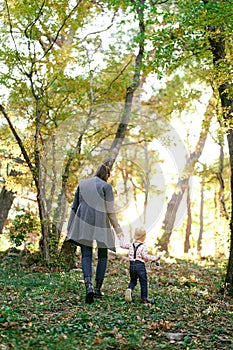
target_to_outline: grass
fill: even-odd
[[[199,262],[173,259],[162,260],[162,268],[148,271],[149,287],[149,297],[155,298],[155,304],[150,306],[140,304],[140,290],[138,285],[133,294],[133,300],[130,304],[124,301],[124,292],[128,282],[128,263],[119,257],[113,257],[109,262],[106,276],[103,287],[105,295],[103,299],[91,305],[84,304],[85,292],[81,270],[68,272],[64,271],[50,271],[41,267],[30,267],[21,265],[19,257],[15,256],[3,256],[0,263],[0,302],[1,306],[0,317],[0,350],[17,349],[52,349],[56,350],[99,349],[186,349],[233,349],[233,300],[219,293],[224,276],[225,270],[224,262],[219,263],[209,260]]]

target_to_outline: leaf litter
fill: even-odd
[[[105,297],[91,305],[84,304],[85,290],[81,269],[71,272],[60,269],[44,269],[40,266],[22,268],[14,258],[6,264],[1,258],[0,291],[0,301],[1,305],[0,318],[0,350],[9,349],[63,349],[71,350],[76,349],[175,349],[215,349],[233,349],[233,300],[220,292],[222,282],[224,278],[225,268],[224,262],[209,261],[202,261],[163,259],[162,267],[158,269],[148,269],[149,296],[155,300],[155,304],[148,306],[140,303],[140,287],[136,286],[131,304],[124,301],[124,294],[129,278],[127,260],[114,256],[109,262],[103,289]]]

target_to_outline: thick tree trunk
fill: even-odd
[[[232,206],[233,200],[233,97],[232,92],[233,86],[230,74],[225,73],[226,80],[222,83],[219,79],[219,72],[222,72],[222,67],[230,67],[229,72],[232,67],[230,60],[228,63],[228,58],[226,54],[226,35],[222,26],[208,26],[206,29],[206,33],[208,34],[208,38],[213,58],[213,64],[216,71],[216,82],[218,89],[221,102],[224,124],[227,131],[227,136],[229,151],[230,160],[231,178],[231,206],[230,229],[230,251],[226,275],[225,282],[225,287],[228,293],[233,296],[233,204]],[[208,4],[210,2],[207,0],[203,0],[204,4]],[[207,7],[206,10],[210,11]]]
[[[168,247],[173,229],[176,217],[177,212],[185,191],[188,187],[190,177],[192,174],[195,163],[197,162],[202,153],[206,140],[212,116],[211,110],[212,108],[211,103],[209,102],[202,125],[201,133],[194,152],[190,156],[185,165],[182,176],[178,180],[175,191],[172,196],[168,204],[165,216],[162,227],[162,231],[163,231],[162,235],[159,239],[157,245],[158,249],[162,251],[168,252]]]
[[[6,221],[10,210],[14,200],[14,195],[13,191],[8,191],[3,185],[3,187],[0,194],[0,234],[1,234]]]
[[[230,251],[227,269],[225,281],[225,286],[227,290],[228,293],[232,296],[233,296],[233,204],[231,207],[230,229]],[[231,129],[228,134],[228,138],[227,136],[228,141],[230,158],[231,176],[231,202],[232,204],[233,194],[233,130]]]
[[[77,247],[74,243],[65,240],[62,245],[60,253],[60,261],[67,270],[70,270],[76,267],[76,253]]]
[[[160,251],[163,251],[168,252],[168,248],[170,240],[176,217],[176,214],[184,194],[185,190],[187,189],[189,178],[182,180],[180,178],[176,186],[177,188],[176,192],[174,192],[167,206],[167,208],[165,216],[162,227],[163,233],[161,237],[158,241],[157,246]]]

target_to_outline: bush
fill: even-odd
[[[36,217],[32,215],[29,211],[20,210],[11,223],[9,224],[7,229],[9,233],[9,239],[11,243],[12,244],[17,247],[19,247],[22,243],[26,243],[26,242],[30,237],[32,235],[38,235],[39,233],[39,223]]]

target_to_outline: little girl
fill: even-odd
[[[146,233],[145,229],[141,228],[135,230],[134,239],[134,243],[125,243],[122,241],[120,241],[120,246],[125,249],[129,249],[128,254],[129,259],[130,263],[130,282],[125,292],[125,300],[131,303],[132,299],[132,292],[137,284],[137,280],[139,279],[141,291],[141,299],[142,303],[152,303],[152,300],[148,299],[148,288],[147,273],[145,264],[146,260],[157,261],[161,258],[148,254],[148,250],[147,246],[144,242],[146,238]]]

